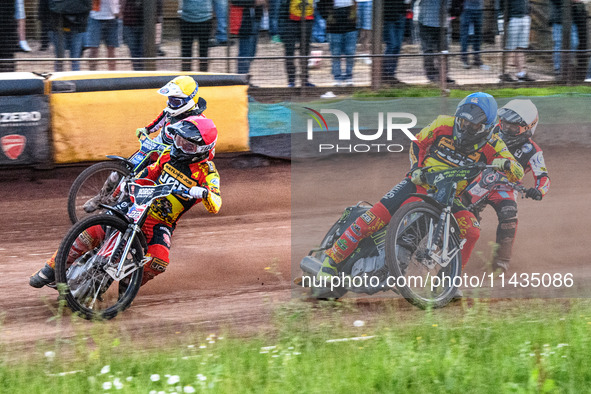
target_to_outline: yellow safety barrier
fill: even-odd
[[[216,124],[219,134],[216,152],[227,152],[248,151],[248,115],[247,82],[244,76],[228,74],[153,72],[78,72],[76,73],[55,73],[49,79],[48,93],[50,94],[51,122],[55,163],[64,163],[103,160],[107,154],[129,156],[137,149],[138,145],[134,132],[136,128],[145,126],[155,119],[166,105],[166,97],[157,93],[158,88],[179,75],[192,75],[199,84],[199,96],[207,100],[207,110],[203,113]]]

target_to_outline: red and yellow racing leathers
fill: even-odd
[[[187,191],[194,186],[200,186],[209,190],[206,198],[196,200],[172,195],[156,200],[150,208],[147,219],[142,229],[148,241],[148,252],[145,258],[152,258],[144,267],[143,284],[165,270],[169,262],[170,239],[177,222],[185,212],[189,210],[192,206],[201,202],[209,212],[214,213],[219,212],[222,202],[219,189],[220,185],[219,175],[213,162],[209,161],[199,163],[173,162],[169,152],[164,152],[157,161],[145,169],[138,177],[151,179],[159,183],[174,183],[174,188]]]
[[[214,214],[219,212],[222,202],[220,195],[220,178],[213,162],[209,161],[198,163],[176,162],[172,159],[169,151],[165,151],[156,162],[147,167],[138,177],[150,179],[159,184],[174,183],[174,188],[187,191],[194,186],[199,186],[207,189],[209,194],[203,199],[192,199],[174,195],[170,195],[156,200],[149,209],[148,216],[142,230],[146,237],[148,248],[145,258],[144,272],[142,285],[164,271],[169,263],[169,255],[172,234],[176,224],[183,214],[196,204],[202,202],[207,210]],[[78,238],[73,245],[68,260],[72,261],[78,256],[96,246],[97,242],[104,237],[104,231],[99,225],[90,228]],[[47,262],[53,269],[55,265],[55,253]]]
[[[456,148],[453,141],[453,133],[454,117],[448,116],[440,116],[429,125],[420,131],[411,145],[410,157],[413,170],[418,167],[436,166],[433,171],[479,162],[491,163],[495,159],[499,158],[511,160],[511,168],[507,173],[508,178],[513,181],[517,181],[523,177],[523,168],[515,159],[508,150],[504,142],[494,135],[489,142],[473,153],[469,154],[463,153]],[[384,195],[380,201],[353,223],[326,253],[338,264],[349,256],[357,247],[360,240],[372,234],[385,226],[390,220],[395,211],[406,202],[416,201],[416,198],[409,198],[409,193],[426,193],[424,186],[412,184],[408,175],[405,179]],[[454,213],[461,230],[461,236],[467,240],[462,250],[462,265],[466,264],[480,233],[479,224],[475,216],[458,203],[454,207]],[[466,188],[468,182],[463,182],[458,185],[458,195]]]

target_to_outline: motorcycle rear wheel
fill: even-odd
[[[458,248],[458,252],[445,267],[433,262],[426,254],[426,243],[430,225],[434,230],[442,211],[424,202],[413,202],[404,205],[396,211],[391,220],[387,231],[386,250],[386,263],[391,274],[395,276],[398,290],[403,297],[412,304],[420,308],[439,308],[448,304],[456,294],[458,287],[453,285],[453,279],[461,274],[461,254],[459,250],[459,238],[450,234],[449,241],[449,251]],[[441,285],[435,286],[434,277],[439,277]],[[458,231],[453,225],[453,231]],[[446,277],[450,279],[440,280]],[[430,269],[428,264],[433,265]],[[441,247],[441,241],[438,246]]]
[[[114,172],[120,175],[120,181],[123,177],[131,175],[129,169],[122,163],[115,161],[107,161],[94,164],[84,170],[74,181],[70,189],[68,197],[68,214],[72,224],[85,217],[105,212],[102,208],[98,208],[91,213],[86,212],[83,207],[86,202],[100,193],[105,185],[108,177]],[[114,187],[106,192],[110,192],[114,191]]]
[[[144,269],[141,267],[132,272],[120,281],[116,281],[104,271],[108,258],[102,257],[100,253],[105,253],[111,246],[113,251],[122,250],[117,247],[125,235],[128,225],[123,219],[110,215],[104,214],[91,216],[77,222],[69,231],[64,238],[58,250],[55,261],[56,283],[61,296],[66,302],[69,308],[74,312],[89,320],[108,320],[129,307],[137,294],[141,284]],[[142,262],[144,252],[140,242],[136,237],[126,258],[131,259],[138,265]],[[105,234],[103,239],[95,239],[89,234],[97,231],[96,226],[100,226]],[[116,259],[110,266],[115,266],[120,259]],[[115,240],[118,235],[120,239],[115,246]],[[111,252],[108,256],[117,252]]]

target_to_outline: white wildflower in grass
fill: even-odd
[[[180,377],[177,375],[173,375],[169,377],[167,381],[168,384],[171,385],[178,383],[180,381]]]
[[[197,374],[196,376],[199,381],[206,381],[207,379],[207,377],[201,374]]]
[[[152,390],[148,393],[151,394],[157,394],[157,391],[156,390]]]
[[[113,382],[113,386],[118,390],[122,389],[123,388],[123,384],[119,378],[115,378]]]
[[[195,345],[188,345],[187,348],[191,349],[195,348]]]
[[[126,379],[126,381],[130,382],[134,379],[133,378],[132,376],[128,376]]]
[[[301,355],[301,353],[299,352],[293,352],[293,355]]]
[[[103,389],[106,390],[110,390],[112,387],[112,383],[110,382],[104,382],[102,386]]]
[[[51,351],[46,351],[44,354],[45,357],[51,361],[52,360],[55,358],[55,352]]]
[[[191,386],[186,386],[183,388],[183,392],[186,393],[195,393],[195,389]]]
[[[150,380],[153,382],[159,381],[160,379],[160,375],[156,374],[152,374],[150,377]]]
[[[559,344],[555,347],[560,348],[568,346],[570,346],[566,343],[561,343]]]
[[[110,372],[110,365],[106,365],[101,369],[100,374],[106,374]]]
[[[208,347],[205,345],[200,345],[199,347],[200,349],[204,349]]]
[[[365,322],[361,320],[358,320],[354,321],[353,325],[356,327],[363,327],[365,324]]]

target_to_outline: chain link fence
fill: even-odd
[[[95,0],[89,17],[79,26],[68,17],[50,12],[45,8],[52,0],[15,0],[1,4],[3,22],[0,26],[0,68],[4,71],[30,71],[43,74],[61,70],[134,70],[207,71],[217,73],[249,73],[252,88],[320,87],[324,90],[358,87],[371,88],[409,84],[446,88],[456,86],[496,84],[572,84],[591,80],[587,72],[590,53],[587,49],[587,3],[573,0],[423,0],[419,1],[391,0],[291,0],[202,0],[199,4],[209,10],[209,18],[202,22],[193,22],[193,10],[174,1],[133,0],[134,7],[118,8],[118,0]],[[241,29],[249,23],[251,15],[254,22],[246,33]],[[108,23],[102,18],[110,12],[114,19]]]

